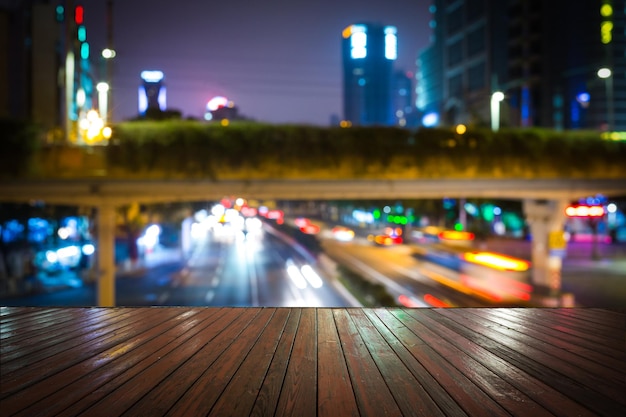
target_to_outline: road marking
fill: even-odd
[[[257,278],[256,266],[252,252],[253,251],[246,251],[248,259],[246,263],[248,266],[247,270],[250,278],[252,306],[257,308],[259,305],[258,276]]]

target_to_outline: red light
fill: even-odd
[[[435,307],[451,307],[451,305],[430,294],[425,294],[424,297],[425,302]]]
[[[312,224],[308,224],[308,225],[300,227],[300,231],[306,234],[318,234],[320,230],[319,226]]]
[[[75,22],[78,26],[79,25],[83,24],[84,20],[84,7],[79,5],[75,7]]]

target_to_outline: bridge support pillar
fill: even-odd
[[[523,209],[530,231],[532,238],[531,260],[532,264],[532,281],[536,293],[550,296],[554,298],[561,295],[561,274],[562,258],[557,254],[550,254],[549,237],[563,232],[566,219],[565,209],[570,202],[567,200],[524,200]]]
[[[115,206],[110,204],[104,204],[97,207],[97,241],[98,263],[97,296],[98,306],[103,307],[111,307],[115,306],[115,258],[114,254],[115,246]]]

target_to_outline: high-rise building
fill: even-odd
[[[343,30],[342,54],[343,58],[343,79],[344,119],[355,125],[394,125],[396,121],[393,103],[393,63],[397,57],[397,31],[395,27],[369,23],[352,24]]]
[[[90,46],[87,40],[87,29],[85,23],[85,10],[80,1],[64,0],[53,2],[46,0],[22,0],[0,8],[0,58],[5,69],[0,72],[0,91],[9,94],[0,94],[0,116],[29,120],[43,127],[52,140],[69,140],[78,144],[83,140],[80,125],[86,120],[88,112],[94,108],[95,85],[93,70],[90,63]]]
[[[58,52],[61,43],[63,39],[62,22],[55,21],[55,6],[48,2],[38,1],[16,2],[13,6],[0,8],[0,59],[2,66],[0,73],[0,116],[34,121],[47,129],[61,126],[61,102],[62,92],[58,82],[60,65],[62,58]]]
[[[492,94],[498,90],[505,94],[500,109],[501,125],[528,127],[536,126],[564,129],[586,129],[626,131],[626,0],[592,0],[577,2],[562,0],[541,1],[533,0],[434,0],[431,7],[433,34],[431,45],[419,55],[418,63],[416,104],[421,113],[443,125],[462,123],[489,125],[491,116],[490,103]]]
[[[138,111],[140,116],[145,116],[147,112],[154,111],[165,111],[167,106],[166,103],[166,89],[163,81],[164,75],[162,71],[158,70],[146,70],[141,72],[142,83],[139,88],[138,93]]]
[[[507,64],[505,56],[507,41],[502,34],[506,32],[506,1],[490,0],[434,0],[430,10],[432,14],[433,41],[429,47],[421,53],[418,60],[417,85],[417,106],[420,113],[427,117],[426,124],[431,125],[435,119],[438,124],[449,125],[460,123],[471,124],[489,120],[489,104],[491,95],[505,79]]]
[[[412,74],[402,70],[396,70],[393,75],[392,84],[392,99],[394,115],[395,117],[394,124],[403,127],[413,125],[414,110],[413,95],[413,76]]]

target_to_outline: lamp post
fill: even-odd
[[[495,91],[491,96],[490,104],[491,108],[491,123],[492,131],[498,131],[500,124],[500,103],[504,98],[504,94],[500,91]]]
[[[96,86],[98,93],[98,97],[99,113],[105,125],[109,123],[108,112],[108,95],[109,87],[108,83],[104,82],[99,82]]]
[[[605,80],[606,93],[607,115],[607,131],[611,133],[614,129],[614,119],[613,96],[613,75],[611,69],[605,67],[598,70],[597,73],[598,77]]]

